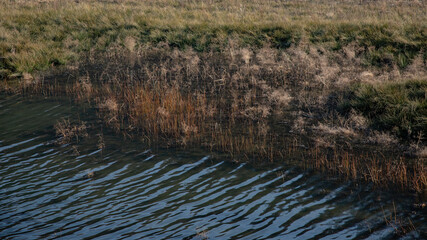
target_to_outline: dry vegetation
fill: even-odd
[[[59,138],[57,141],[60,144],[65,144],[70,142],[74,139],[77,143],[79,140],[79,138],[87,137],[88,136],[87,129],[85,122],[75,123],[71,123],[69,119],[61,119],[63,120],[57,122],[54,127],[56,134]]]
[[[353,83],[365,82],[359,70],[363,68],[337,54],[329,61],[314,50],[307,52],[292,48],[282,51],[266,47],[255,51],[230,47],[225,52],[209,52],[197,53],[192,50],[179,51],[166,45],[160,48],[153,47],[132,52],[126,49],[90,55],[77,67],[61,71],[62,76],[74,76],[60,80],[57,73],[45,75],[30,83],[21,83],[20,90],[25,94],[35,93],[56,96],[59,90],[79,101],[88,101],[97,106],[99,115],[107,126],[126,136],[137,137],[148,144],[165,147],[180,146],[202,146],[210,150],[227,153],[236,161],[249,161],[255,164],[277,163],[288,161],[298,165],[354,179],[359,179],[383,186],[397,186],[402,189],[410,188],[418,192],[423,192],[427,183],[424,158],[408,159],[401,152],[411,150],[389,134],[375,130],[369,118],[355,108],[345,115],[336,112],[340,89],[346,87],[340,81],[341,77],[350,78]],[[423,66],[414,66],[409,70],[400,70],[401,75],[412,75],[414,70],[423,71]],[[337,58],[343,66],[331,74],[330,70]],[[385,70],[378,70],[378,76],[386,78],[390,73]],[[424,143],[423,139],[413,142],[419,149],[423,149]],[[56,78],[56,88],[45,88]],[[385,149],[386,155],[371,152],[378,149]]]
[[[165,146],[202,146],[213,151],[225,152],[237,161],[250,161],[256,164],[286,161],[353,179],[359,179],[383,186],[395,186],[420,192],[426,191],[427,177],[425,158],[427,129],[426,74],[427,19],[425,2],[407,1],[285,1],[139,1],[126,0],[122,1],[45,1],[40,3],[31,1],[10,1],[1,3],[0,48],[2,60],[3,91],[50,96],[68,95],[79,101],[87,101],[97,107],[99,116],[107,126],[126,136],[137,137],[149,144]],[[64,136],[74,136],[74,130],[65,131],[64,122],[56,128]],[[67,64],[48,73],[34,72],[52,66]],[[387,154],[383,154],[377,149],[384,149]]]

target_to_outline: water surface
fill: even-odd
[[[411,215],[401,214],[411,207],[411,195],[393,194],[346,181],[337,181],[287,166],[264,169],[211,157],[210,153],[199,150],[152,150],[137,141],[129,141],[101,129],[90,109],[86,111],[66,101],[39,99],[26,99],[1,96],[0,101],[0,238],[11,239],[215,239],[395,239],[401,237],[405,239],[421,238],[425,227],[425,215],[415,209]],[[53,125],[62,118],[78,119],[87,121],[90,137],[70,144],[58,144]],[[399,219],[406,223],[408,216],[418,231],[409,230],[403,236],[395,235]],[[106,149],[100,150],[98,144],[101,130]],[[397,220],[388,225],[386,219],[392,215]]]

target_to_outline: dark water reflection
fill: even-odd
[[[200,151],[181,151],[167,150],[151,151],[137,142],[125,142],[122,138],[111,135],[105,135],[106,150],[102,151],[98,149],[95,138],[82,141],[76,145],[56,145],[52,127],[57,120],[63,117],[87,116],[70,103],[48,100],[25,100],[15,97],[1,97],[0,105],[0,238],[13,239],[81,239],[85,238],[106,239],[327,239],[397,239],[393,226],[387,225],[384,217],[394,213],[393,202],[396,206],[397,218],[402,218],[399,213],[410,206],[409,196],[398,196],[349,183],[338,183],[291,168],[256,169],[244,164],[238,164],[211,158],[208,153]],[[422,238],[419,232],[425,229],[425,217],[420,213],[414,213],[410,218],[419,231],[410,231],[402,237],[407,239]],[[89,179],[88,174],[93,172],[95,177]]]

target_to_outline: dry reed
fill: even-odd
[[[391,186],[423,192],[427,187],[425,162],[420,160],[413,163],[400,155],[383,157],[379,154],[364,154],[363,143],[360,150],[355,144],[362,142],[366,136],[364,132],[369,131],[367,120],[353,111],[347,118],[336,113],[337,86],[340,76],[354,76],[354,82],[361,81],[358,77],[363,66],[337,58],[344,67],[337,72],[326,74],[334,63],[318,64],[322,57],[315,51],[305,53],[293,48],[283,51],[265,48],[256,50],[230,48],[227,52],[210,52],[196,53],[190,50],[181,51],[164,46],[160,48],[153,47],[128,54],[129,49],[112,51],[105,54],[90,54],[77,68],[64,70],[63,76],[75,76],[60,80],[54,75],[35,76],[40,80],[24,85],[16,85],[17,92],[29,94],[68,94],[78,101],[88,101],[97,106],[99,115],[106,125],[128,136],[139,136],[149,144],[167,147],[174,146],[203,146],[212,151],[225,152],[237,161],[249,161],[255,164],[264,164],[288,162],[352,179],[365,181],[384,186]],[[376,71],[379,76],[388,75],[389,71],[380,69]],[[310,139],[313,132],[318,143],[322,141],[331,144],[317,144]],[[402,76],[413,70],[400,70]],[[316,78],[316,74],[322,74],[322,79]],[[50,88],[53,81],[55,88]]]

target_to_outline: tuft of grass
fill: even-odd
[[[387,83],[368,84],[366,83],[355,86],[351,98],[345,101],[346,107],[354,109],[367,117],[371,122],[372,127],[379,130],[387,130],[392,132],[398,136],[405,139],[415,139],[421,136],[426,136],[427,132],[427,80],[410,80],[397,82]]]
[[[74,140],[79,141],[79,138],[87,137],[88,136],[87,129],[85,122],[75,123],[71,123],[69,119],[61,119],[63,120],[57,122],[54,127],[56,134],[60,138],[56,141],[60,144],[64,144],[69,143]]]

